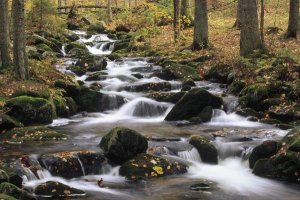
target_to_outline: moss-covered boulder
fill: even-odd
[[[15,119],[5,114],[1,115],[0,116],[0,134],[2,131],[6,131],[17,127],[21,127],[25,126],[23,124],[19,122]]]
[[[71,71],[78,76],[82,76],[83,75],[87,73],[85,72],[87,72],[85,68],[80,67],[78,66],[72,65],[68,67],[67,66],[67,70],[70,70]]]
[[[21,189],[14,185],[10,183],[5,182],[0,184],[0,194],[8,195],[13,197],[17,199],[28,200],[36,200],[36,198],[25,190]]]
[[[195,88],[191,90],[186,94],[185,94],[173,108],[170,112],[165,119],[167,121],[171,121],[188,120],[194,117],[201,117],[201,115],[199,116],[205,107],[211,106],[213,109],[221,108],[223,102],[221,98],[209,93],[208,91],[202,89],[196,88]]]
[[[108,133],[108,134],[103,137],[100,143],[100,149],[101,147],[104,151],[106,155],[110,160],[111,161],[117,164],[121,164],[131,159],[136,156],[136,155],[141,153],[145,153],[148,147],[148,142],[146,137],[135,131],[124,127],[117,127],[113,129]]]
[[[88,27],[88,31],[94,33],[102,33],[107,29],[106,25],[104,21],[101,21],[97,23],[93,23]]]
[[[200,155],[202,162],[212,164],[218,164],[218,153],[216,148],[210,141],[210,140],[203,136],[192,136],[190,139],[189,143],[195,147],[198,151]]]
[[[139,154],[139,155],[128,161],[122,165],[119,171],[121,176],[125,176],[128,180],[138,180],[151,178],[158,177],[183,174],[187,172],[187,166],[181,163],[160,157],[148,154]]]
[[[3,200],[17,200],[17,199],[11,196],[6,195],[4,194],[0,194],[0,199]]]
[[[48,182],[41,184],[36,187],[34,191],[37,196],[43,198],[60,198],[75,198],[87,196],[85,192],[75,188],[73,188],[64,184],[58,182],[48,181]]]
[[[232,71],[232,66],[225,64],[221,64],[223,63],[213,66],[205,75],[205,79],[207,79],[215,82],[224,83],[230,83],[230,79],[228,78],[230,74]]]
[[[106,158],[102,152],[86,151],[72,151],[70,152],[61,152],[50,154],[41,155],[38,159],[42,166],[49,171],[52,175],[61,177],[69,179],[74,178],[80,177],[86,175],[95,174],[99,174],[103,173],[102,168],[107,162]]]
[[[249,158],[249,162],[250,168],[253,168],[255,164],[258,160],[263,159],[269,158],[277,153],[281,147],[281,145],[279,142],[275,141],[265,141],[260,145],[256,146],[253,150]]]
[[[0,135],[0,139],[6,141],[15,142],[20,141],[18,142],[35,141],[46,141],[63,140],[67,140],[67,135],[58,132],[52,129],[41,126],[28,126],[30,127],[16,128],[15,128],[11,130]]]
[[[19,97],[13,98],[7,101],[5,105],[6,108],[9,109],[8,115],[13,117],[25,125],[42,124],[48,124],[52,123],[52,122],[55,117],[55,111],[53,106],[48,100],[41,98],[36,98],[25,96],[21,96]]]
[[[56,97],[58,98],[54,98],[53,101],[54,104],[56,109],[56,113],[58,117],[69,117],[77,113],[78,108],[76,104],[76,103],[72,97]]]
[[[76,41],[80,39],[80,37],[72,31],[68,30],[64,30],[63,35],[64,36],[69,40],[72,42]]]

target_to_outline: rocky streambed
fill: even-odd
[[[74,197],[85,199],[249,199],[299,199],[299,128],[289,132],[257,121],[258,117],[253,118],[253,110],[243,110],[236,114],[237,98],[224,94],[227,88],[223,85],[200,80],[195,69],[184,65],[176,66],[172,63],[165,67],[167,61],[144,58],[119,58],[115,51],[128,44],[126,36],[122,36],[123,42],[104,34],[92,35],[77,30],[74,37],[75,43],[62,46],[62,51],[65,56],[57,67],[61,72],[73,75],[78,83],[74,83],[58,80],[54,86],[63,92],[64,100],[56,102],[53,114],[53,104],[43,98],[28,94],[11,99],[5,104],[10,110],[8,114],[12,119],[6,119],[12,124],[14,119],[28,127],[14,129],[0,136],[3,142],[0,147],[3,153],[0,160],[4,170],[1,175],[0,193],[6,193],[21,199]],[[48,128],[38,126],[32,127],[35,123],[46,124]],[[15,187],[26,188],[27,193]],[[12,182],[13,186],[3,182]]]

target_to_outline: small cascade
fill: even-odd
[[[52,177],[51,173],[47,170],[45,169],[41,169],[43,170],[38,170],[37,173],[39,179],[41,180],[48,179]]]
[[[253,150],[253,147],[245,147],[243,151],[241,156],[243,160],[248,160]]]
[[[121,97],[115,94],[103,94],[103,100],[101,100],[105,103],[106,107],[105,105],[105,110],[115,110],[119,108],[120,108],[120,106],[124,104],[124,99]]]
[[[23,177],[26,181],[33,181],[38,179],[36,176],[29,168],[23,167],[22,171],[23,171],[24,174]]]
[[[199,153],[197,149],[196,148],[192,148],[191,150],[182,151],[178,152],[178,156],[183,159],[189,161],[197,162],[199,163],[201,162],[201,158]]]
[[[242,157],[242,152],[243,154],[244,149],[241,145],[240,143],[236,142],[224,142],[217,139],[215,142],[215,145],[218,151],[219,158],[223,160],[224,159],[231,157]]]
[[[171,105],[166,103],[162,103],[143,97],[141,97],[129,102],[122,107],[118,112],[118,115],[136,116],[143,117],[153,117],[162,116],[167,110],[170,106]]]
[[[86,174],[85,169],[83,164],[79,157],[77,156],[78,161],[80,165],[83,175],[84,177]]]
[[[112,167],[111,173],[110,171],[109,175],[114,176],[120,177],[118,176],[120,176],[119,172],[120,166],[118,166],[113,168]]]
[[[177,81],[170,81],[171,86],[171,90],[176,90],[174,91],[179,90],[182,88],[182,83]]]
[[[65,47],[66,47],[66,45],[62,45],[61,53],[62,53],[64,57],[67,55]]]

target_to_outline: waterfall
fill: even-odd
[[[200,163],[201,162],[201,158],[199,153],[197,149],[196,148],[192,148],[191,150],[182,151],[178,152],[178,156],[183,159],[188,161],[192,161]]]

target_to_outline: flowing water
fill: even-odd
[[[87,192],[87,197],[81,199],[95,200],[100,199],[189,199],[245,199],[249,200],[260,199],[299,199],[300,187],[292,184],[284,183],[258,177],[252,174],[247,160],[254,146],[268,139],[278,139],[285,135],[287,131],[282,131],[271,126],[249,121],[233,112],[237,104],[236,98],[231,96],[224,98],[226,112],[222,110],[214,110],[213,119],[208,124],[196,125],[178,126],[178,122],[170,123],[163,120],[174,105],[166,102],[159,102],[149,98],[145,92],[136,92],[130,89],[147,83],[170,83],[172,92],[178,92],[181,88],[181,83],[176,81],[166,81],[154,76],[153,73],[162,69],[151,63],[145,58],[125,58],[114,61],[109,61],[100,81],[85,81],[88,74],[79,78],[65,68],[77,60],[65,57],[62,64],[58,65],[57,69],[64,73],[73,74],[77,80],[82,80],[87,86],[95,82],[99,83],[103,87],[98,91],[105,94],[109,103],[107,109],[100,113],[89,113],[84,117],[80,114],[68,119],[57,119],[50,126],[60,131],[66,132],[70,137],[69,141],[60,142],[38,143],[34,146],[27,144],[15,146],[3,145],[4,156],[11,157],[27,154],[36,157],[36,153],[42,154],[44,153],[87,149],[92,150],[99,150],[98,145],[101,139],[108,131],[117,126],[125,126],[133,129],[152,139],[149,143],[149,149],[153,149],[157,153],[168,158],[180,160],[189,164],[188,174],[183,175],[149,180],[136,183],[128,182],[118,174],[119,167],[103,166],[103,174],[95,175],[89,175],[70,180],[52,176],[46,169],[39,170],[36,175],[26,171],[25,187],[32,188],[41,183],[51,180],[60,182]],[[197,150],[188,144],[188,138],[192,135],[218,136],[214,142],[219,154],[219,165],[210,165],[202,163],[201,158]],[[91,54],[100,55],[106,55],[111,53],[115,42],[103,34],[87,37],[86,32],[76,32],[80,37],[79,41],[86,44]],[[217,84],[204,81],[198,81],[195,86],[203,88],[217,95],[221,95],[225,90]],[[207,190],[194,191],[190,189],[191,185],[204,182],[209,184],[211,188]],[[116,105],[116,96],[124,97],[127,101],[121,107]],[[96,181],[102,178],[106,187],[99,188]],[[167,138],[164,140],[155,140],[155,138]],[[79,159],[84,174],[84,166]],[[244,138],[250,138],[245,143]],[[138,72],[140,78],[135,77]]]

